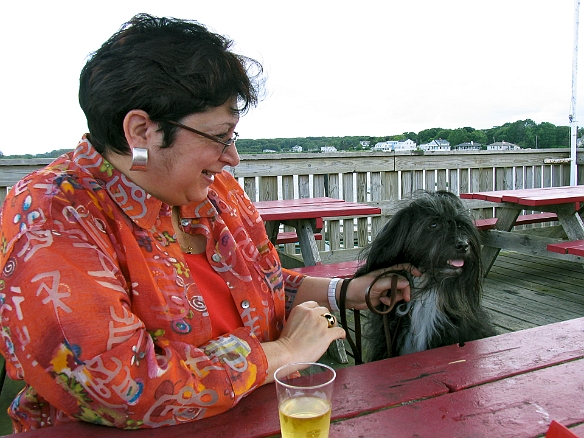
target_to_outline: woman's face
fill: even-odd
[[[135,182],[149,193],[167,204],[176,206],[204,200],[216,174],[220,173],[225,166],[236,166],[240,160],[235,144],[227,147],[217,142],[182,128],[177,128],[175,139],[169,148],[159,148],[162,141],[162,132],[157,136],[152,136],[150,142],[158,144],[148,144],[149,155],[146,170],[141,172],[131,172],[130,176]],[[237,102],[233,99],[220,106],[202,113],[191,114],[178,122],[207,134],[213,135],[226,142],[233,137],[235,128],[239,120],[239,115],[234,109]]]

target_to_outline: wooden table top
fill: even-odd
[[[528,189],[506,190],[466,193],[460,194],[461,199],[473,199],[484,200],[494,202],[507,202],[525,206],[537,206],[563,204],[577,202],[584,202],[584,186],[562,186],[560,187],[538,188]]]
[[[255,202],[254,205],[259,212],[263,220],[268,221],[276,220],[281,221],[295,219],[310,219],[326,217],[361,216],[379,215],[382,209],[365,204],[350,202],[338,199],[325,197],[319,197],[317,198],[307,198],[287,200],[265,201]]]
[[[331,436],[336,438],[362,436],[429,437],[464,437],[497,436],[530,437],[545,434],[552,419],[568,427],[581,427],[584,422],[584,318],[572,320],[466,343],[463,347],[455,345],[338,370],[333,401]],[[268,384],[253,392],[229,412],[200,421],[152,430],[148,429],[131,432],[133,438],[146,437],[262,437],[280,434],[274,384]],[[128,432],[84,423],[74,423],[20,434],[22,438],[79,436],[100,438],[107,437],[129,437]]]

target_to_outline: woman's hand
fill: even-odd
[[[262,343],[269,365],[267,382],[273,381],[273,373],[279,367],[285,364],[296,362],[315,362],[325,353],[328,347],[334,340],[345,338],[345,331],[341,327],[335,326],[328,328],[328,320],[321,315],[330,312],[328,308],[319,305],[313,301],[308,301],[295,306],[292,310],[280,337],[276,342]]]
[[[348,287],[345,307],[360,310],[364,310],[368,308],[365,299],[366,292],[377,276],[386,271],[408,271],[411,275],[419,277],[421,273],[418,269],[408,264],[401,264],[385,269],[381,269],[370,272],[362,276],[354,278],[351,282]],[[402,300],[409,301],[411,291],[409,282],[403,275],[393,274],[398,276],[396,296],[392,302],[390,296],[392,284],[392,275],[388,274],[375,282],[371,289],[370,294],[371,305],[377,306],[380,302],[388,306]]]

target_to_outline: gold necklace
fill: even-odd
[[[181,245],[181,250],[185,253],[189,254],[193,254],[193,248],[190,246],[186,247],[186,248],[182,246]]]

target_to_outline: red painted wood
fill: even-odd
[[[553,419],[546,434],[544,438],[578,438],[578,436],[560,423],[554,420]]]
[[[295,268],[292,270],[294,270],[309,276],[331,278],[331,277],[348,278],[353,276],[353,275],[361,263],[357,260],[352,261],[338,262],[337,263],[325,264]]]
[[[494,228],[496,224],[497,220],[497,218],[488,218],[484,219],[478,219],[474,221],[475,226],[480,230],[488,230]]]
[[[577,245],[579,246],[575,246],[568,248],[568,253],[571,254],[579,256],[584,256],[584,245]]]
[[[258,208],[261,217],[265,221],[279,220],[279,221],[299,219],[307,219],[327,217],[358,216],[362,216],[377,215],[381,213],[381,209],[377,207],[371,207],[367,205],[347,202],[339,203],[333,203],[313,204],[309,205],[271,208]]]
[[[370,414],[331,425],[330,436],[337,438],[382,436],[387,437],[430,437],[434,438],[469,437],[533,437],[546,432],[552,419],[566,425],[581,423],[584,419],[582,386],[584,373],[584,360],[579,360],[544,369],[458,392]]]
[[[389,436],[389,426],[408,437],[420,432],[422,436],[503,436],[501,427],[509,423],[512,431],[506,436],[522,436],[523,428],[535,424],[538,431],[547,429],[540,412],[548,412],[547,424],[552,418],[566,425],[583,423],[582,390],[584,371],[584,317],[564,322],[471,342],[462,347],[455,345],[338,370],[333,401],[333,421],[344,419],[340,424],[333,424],[332,436]],[[81,423],[76,423],[20,434],[23,438],[36,437],[127,437],[129,432],[134,438],[151,437],[169,438],[178,436],[225,437],[258,437],[276,435],[279,431],[276,396],[274,387],[272,383],[256,390],[227,413],[197,422],[157,429],[130,432]]]
[[[561,195],[560,194],[553,196],[543,196],[523,197],[507,196],[503,196],[503,202],[510,202],[525,206],[540,206],[553,205],[564,204],[572,202],[579,202],[584,201],[584,196],[576,194],[572,195]]]
[[[563,186],[561,187],[555,187],[511,190],[503,190],[484,192],[467,193],[459,195],[463,199],[474,199],[485,200],[495,202],[510,202],[527,206],[537,206],[561,204],[572,202],[580,202],[584,201],[584,186]]]
[[[307,198],[287,200],[263,201],[254,203],[257,210],[265,221],[276,220],[305,219],[342,216],[376,215],[381,213],[381,209],[377,207],[372,207],[365,204],[355,203],[333,198],[323,197],[316,198]]]
[[[558,221],[557,214],[553,213],[533,213],[535,214],[520,215],[516,220],[515,225],[522,225],[538,223],[545,222]],[[487,218],[485,219],[478,219],[474,221],[476,227],[480,230],[486,230],[494,228],[496,224],[498,218]]]
[[[278,244],[282,244],[295,243],[299,241],[298,237],[296,232],[292,231],[288,232],[280,232],[277,237],[276,243]],[[314,236],[315,240],[322,240],[323,237],[321,233],[314,233]]]
[[[518,216],[517,221],[516,219],[515,225],[520,225],[531,224],[550,221],[558,221],[557,214],[555,213],[543,212],[545,213],[538,213],[523,215]]]
[[[305,198],[285,200],[279,200],[263,201],[255,202],[254,205],[257,209],[286,208],[295,206],[316,205],[327,203],[342,203],[346,201],[339,199],[327,197],[317,197],[315,198]]]
[[[584,247],[584,240],[579,240],[575,241],[566,241],[550,244],[547,245],[547,250],[550,251],[565,254],[569,253],[569,248],[577,248]]]

